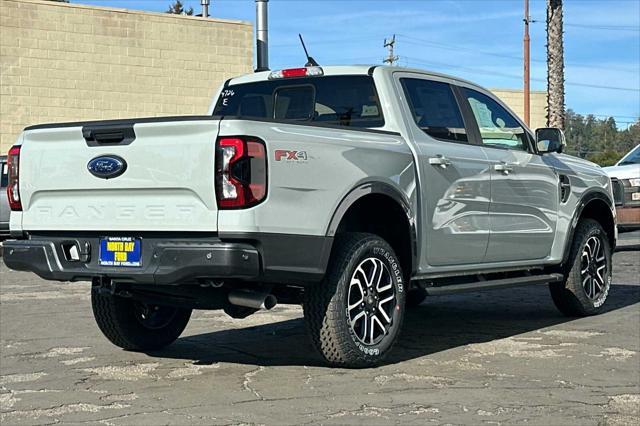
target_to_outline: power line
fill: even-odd
[[[627,31],[640,32],[640,26],[630,26],[632,25],[627,26],[621,25],[623,26],[613,25],[602,25],[580,24],[573,24],[569,23],[569,24],[565,23],[564,26],[569,27],[582,28],[602,30],[621,31]]]
[[[498,72],[500,71],[491,71],[478,69],[457,65],[442,62],[430,61],[425,61],[418,58],[404,56],[405,58],[419,64],[442,66],[457,69],[465,70],[469,72],[498,76],[520,80],[521,76],[513,74]],[[611,86],[567,81],[567,85],[582,87],[611,90],[640,92],[640,89],[624,87]],[[539,82],[546,82],[546,79],[536,78],[532,78],[531,80]]]
[[[419,45],[428,45],[436,47],[447,50],[463,50],[486,55],[491,56],[517,60],[519,61],[523,59],[518,56],[508,55],[491,52],[468,47],[459,45],[449,44],[450,43],[435,42],[411,36],[403,35],[398,33],[398,36],[409,40],[404,43]]]
[[[477,54],[521,61],[522,57],[520,56],[497,53],[465,46],[439,42],[435,42],[407,35],[397,34],[397,36],[407,40],[403,41],[408,44],[421,45],[427,45],[444,50],[458,51],[461,50],[471,52]],[[590,64],[584,64],[573,62],[565,62],[566,65],[579,66],[585,66],[593,69],[616,70],[626,72],[635,72],[634,71],[620,67],[610,66],[594,66]],[[546,63],[546,59],[540,59],[532,58],[531,61],[538,63]]]
[[[316,45],[337,44],[344,45],[346,41],[356,41],[371,40],[371,36],[359,36],[357,37],[353,37],[337,39],[330,39],[328,40],[324,39],[319,41],[314,41],[308,44],[311,48]],[[301,43],[289,43],[273,44],[269,46],[273,48],[280,47],[299,47]]]
[[[616,118],[626,118],[636,120],[640,119],[640,117],[638,116],[628,116],[616,115],[596,114],[581,114],[577,113],[575,114],[584,115],[591,115],[595,117],[600,117],[611,118],[609,117]]]
[[[520,61],[523,59],[519,56],[497,53],[465,46],[439,42],[435,42],[411,36],[400,34],[396,34],[396,38],[403,38],[405,43],[420,46],[428,45],[438,49],[454,51],[458,51],[462,50],[477,54]],[[317,41],[312,43],[312,45],[329,45],[334,44],[344,46],[345,42],[356,41],[371,40],[370,36],[363,36],[361,37],[353,37],[338,39]],[[634,72],[637,71],[622,67],[610,66],[599,66],[585,63],[569,62],[564,61],[566,65],[585,67],[593,69],[614,70],[625,72]],[[284,43],[282,44],[275,44],[271,45],[272,48],[281,47],[299,47],[299,43]],[[546,63],[545,59],[532,58],[531,61],[538,63]]]

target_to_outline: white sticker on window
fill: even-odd
[[[377,116],[379,115],[379,111],[377,105],[363,105],[362,110],[361,116],[363,117],[372,116]]]

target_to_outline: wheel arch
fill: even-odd
[[[326,236],[334,237],[341,232],[362,231],[374,233],[384,238],[394,249],[400,258],[405,273],[408,277],[413,274],[417,267],[417,235],[414,211],[409,200],[403,192],[390,184],[382,182],[368,182],[360,184],[351,190],[340,202],[334,213],[327,229]],[[384,207],[391,207],[382,212],[378,210],[370,211],[368,207],[382,203]],[[384,228],[375,225],[376,221],[383,221],[391,218],[398,219],[387,223]],[[366,211],[368,212],[364,220],[355,220],[362,218],[361,214]]]
[[[565,243],[565,247],[562,264],[566,264],[570,254],[571,244],[572,244],[577,226],[580,221],[585,218],[590,218],[595,220],[602,226],[606,233],[613,250],[615,249],[617,232],[616,231],[615,209],[613,201],[604,191],[593,190],[584,194],[577,206],[572,220],[568,237]]]

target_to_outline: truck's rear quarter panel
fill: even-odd
[[[393,186],[409,200],[415,200],[415,172],[412,156],[408,146],[399,134],[352,129],[342,129],[258,121],[225,119],[221,122],[220,136],[246,135],[259,137],[266,142],[268,159],[269,179],[269,192],[265,202],[249,210],[224,210],[219,212],[218,224],[220,232],[253,232],[310,235],[325,235],[332,217],[340,202],[352,189],[365,182],[382,182]],[[295,156],[283,156],[282,151],[296,152]]]

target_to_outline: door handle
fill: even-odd
[[[497,171],[501,172],[505,175],[509,175],[508,174],[513,171],[513,165],[506,163],[502,163],[498,164],[494,164],[494,170]]]
[[[442,168],[447,168],[450,164],[451,166],[451,161],[444,156],[440,155],[437,156],[428,158],[428,160],[429,164],[435,166],[439,166]]]

